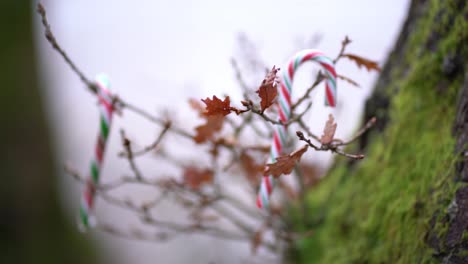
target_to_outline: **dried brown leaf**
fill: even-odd
[[[269,72],[256,92],[259,96],[261,100],[260,104],[262,113],[264,111],[273,104],[278,94],[277,87],[276,88],[277,81],[277,77],[276,75],[279,70],[279,68],[275,68],[275,66],[273,66],[272,70]]]
[[[276,158],[276,162],[274,163],[267,164],[266,171],[265,169],[265,174],[275,176],[273,177],[278,177],[283,174],[290,174],[292,171],[296,163],[300,161],[300,159],[305,152],[307,151],[308,147],[308,145],[304,145],[303,147],[295,151],[288,155],[282,156]]]
[[[199,112],[198,113],[200,117],[204,117],[205,115],[204,116],[205,111],[205,107],[203,105],[198,99],[190,98],[189,100],[189,104],[191,108],[197,112]]]
[[[325,145],[330,144],[333,140],[335,133],[337,125],[338,124],[334,123],[334,119],[332,115],[330,114],[329,113],[329,117],[325,125],[323,132],[323,134],[320,140],[323,145]]]
[[[353,61],[357,64],[359,68],[362,66],[363,66],[369,71],[374,70],[380,72],[381,70],[381,68],[379,67],[377,62],[352,54],[344,54],[343,57],[347,57],[349,59]]]
[[[214,172],[212,170],[208,169],[204,169],[198,168],[194,166],[190,166],[185,168],[183,176],[183,180],[184,184],[191,188],[195,190],[199,189],[203,184],[211,184],[213,181],[214,176]]]
[[[250,155],[245,152],[242,152],[240,156],[240,160],[243,171],[244,170],[247,180],[255,186],[259,186],[261,179],[262,178],[258,176],[263,172],[263,166],[259,164],[256,163],[254,159]]]
[[[206,119],[206,123],[202,125],[196,127],[196,134],[194,137],[194,141],[199,144],[207,141],[208,140],[212,139],[215,133],[220,131],[222,128],[224,117],[223,115],[217,114],[219,115],[207,116]]]
[[[263,227],[256,231],[252,237],[251,243],[252,254],[254,254],[255,255],[259,247],[262,243],[263,239],[264,227]]]
[[[204,213],[203,210],[199,209],[194,211],[190,214],[190,215],[193,220],[198,223],[209,222],[218,221],[219,219],[219,217],[215,215],[211,214]]]
[[[206,105],[206,110],[205,114],[209,116],[213,115],[217,115],[220,114],[224,116],[228,115],[231,111],[232,109],[230,105],[230,99],[228,95],[223,101],[215,96],[213,96],[213,99],[207,98],[202,100]]]

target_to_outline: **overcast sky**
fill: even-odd
[[[348,51],[375,60],[382,65],[395,40],[406,13],[409,0],[382,1],[370,0],[348,1],[341,0],[273,1],[248,0],[226,1],[82,0],[42,0],[48,11],[55,36],[77,64],[91,77],[100,72],[109,74],[114,89],[120,96],[149,110],[172,109],[171,113],[189,128],[197,123],[186,118],[191,116],[186,102],[188,97],[201,98],[213,95],[230,94],[233,100],[242,99],[229,59],[243,54],[236,41],[242,31],[255,45],[259,56],[269,68],[273,65],[282,66],[300,48],[319,48],[332,57],[336,56],[342,39],[347,34],[353,41]],[[85,90],[77,78],[43,39],[41,28],[37,25],[36,36],[45,96],[52,132],[56,141],[57,165],[69,160],[84,172],[88,165],[97,130],[97,111],[94,98]],[[240,263],[239,259],[249,259],[249,245],[196,237],[160,245],[129,242],[111,238],[112,242],[103,245],[104,250],[111,252],[114,263],[179,263],[209,263]],[[343,82],[338,83],[338,109],[334,112],[338,120],[338,136],[346,137],[354,130],[361,117],[363,102],[370,92],[377,75],[357,68],[353,63],[343,61],[337,67],[337,71],[359,82],[363,88],[355,88]],[[130,136],[149,143],[158,130],[140,119],[128,117],[116,121],[115,127],[131,127]],[[319,133],[329,110],[322,107],[323,88],[315,92],[314,105],[310,118],[312,127]],[[74,216],[79,202],[76,183],[71,184],[63,174],[62,189],[64,204]],[[298,71],[294,91],[304,89],[311,80],[310,72],[315,69],[312,65]],[[119,148],[119,137],[111,133],[110,152],[116,153]],[[311,158],[328,165],[329,155],[316,155]],[[121,172],[122,166],[110,166],[103,175]],[[307,46],[318,33],[322,38],[316,47]],[[108,157],[106,163],[123,163],[115,157]],[[261,82],[254,75],[252,82]],[[215,241],[217,250],[212,250]]]

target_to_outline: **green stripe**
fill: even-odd
[[[88,217],[87,213],[86,213],[84,208],[83,207],[82,205],[80,208],[80,217],[82,224],[86,227],[88,227],[89,226]]]
[[[291,90],[292,88],[290,83],[289,80],[287,73],[285,71],[284,77],[284,79],[283,77],[287,90],[288,88],[289,93],[291,93]]]
[[[100,122],[101,134],[104,140],[106,140],[108,136],[109,130],[106,122],[104,118],[101,115]]]
[[[284,103],[283,100],[279,100],[282,108],[285,113],[286,113],[286,117],[289,118],[290,114],[289,114],[290,112],[288,108]]]
[[[262,199],[264,208],[268,208],[269,207],[267,199],[264,195],[262,195]],[[268,191],[266,191],[267,193],[268,196]]]
[[[326,56],[319,56],[315,58],[317,59],[315,60],[321,60],[327,63],[332,66],[333,64],[332,60],[328,57]]]
[[[300,60],[302,60],[302,56],[298,57],[296,57],[294,64],[294,70],[296,70],[300,63]]]
[[[283,130],[282,128],[278,128],[278,133],[279,131],[280,138],[283,144],[284,146],[286,142],[285,134],[284,136],[283,131]]]
[[[335,89],[336,85],[336,83],[334,77],[327,71],[326,71],[328,78],[333,84],[333,89]]]
[[[91,165],[91,173],[92,179],[95,184],[98,183],[99,177],[99,170],[96,164],[96,161],[94,160],[92,160]]]

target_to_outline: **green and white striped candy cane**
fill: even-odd
[[[99,182],[100,174],[102,166],[103,158],[112,120],[113,108],[112,95],[109,90],[110,83],[106,75],[98,75],[96,78],[95,84],[97,88],[97,95],[99,102],[100,119],[99,130],[93,159],[91,160],[90,169],[90,173],[83,191],[81,201],[79,214],[80,226],[84,230],[95,225],[95,219],[93,216],[93,211],[95,198],[96,188]]]

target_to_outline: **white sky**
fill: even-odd
[[[299,48],[319,48],[332,57],[336,56],[342,39],[347,34],[353,41],[348,51],[383,63],[393,44],[405,16],[409,0],[386,1],[371,0],[349,1],[340,0],[276,1],[244,0],[228,1],[75,0],[42,0],[49,14],[50,23],[57,38],[73,59],[90,77],[103,71],[110,75],[114,90],[122,97],[151,111],[166,108],[189,129],[198,123],[187,118],[192,117],[187,107],[187,99],[227,94],[231,95],[233,102],[242,99],[229,60],[240,53],[235,41],[239,32],[244,32],[255,44],[260,56],[270,68],[274,64],[281,67]],[[41,69],[52,132],[55,138],[58,165],[70,160],[81,171],[86,171],[97,131],[97,112],[94,99],[43,38],[42,29],[37,24],[36,35]],[[160,245],[123,241],[112,237],[102,246],[111,255],[112,263],[209,263],[238,263],[249,258],[249,245],[195,237]],[[377,75],[357,68],[353,63],[343,61],[338,64],[337,71],[359,82],[363,88],[354,88],[343,82],[338,83],[339,108],[335,112],[338,122],[338,136],[349,136],[360,119],[364,100],[369,93]],[[113,128],[129,127],[129,136],[150,143],[157,129],[142,120],[129,115],[116,121]],[[323,87],[320,87],[314,98],[314,104],[310,118],[310,125],[318,135],[330,110],[323,107]],[[103,178],[127,169],[114,155],[120,148],[118,133],[113,132],[108,152],[112,157],[106,158],[106,166]],[[64,204],[74,216],[79,199],[77,184],[63,175],[63,190]],[[305,66],[297,74],[294,89],[300,91],[310,83],[312,66]],[[322,40],[317,47],[307,47],[307,41],[317,33],[322,34]],[[313,160],[327,165],[330,160],[330,155],[314,155]],[[103,218],[109,219],[115,213],[105,207],[102,211]],[[142,165],[159,172],[160,168],[149,162]],[[262,76],[256,76],[254,84],[261,81]],[[170,216],[174,213],[169,209],[163,212]]]

